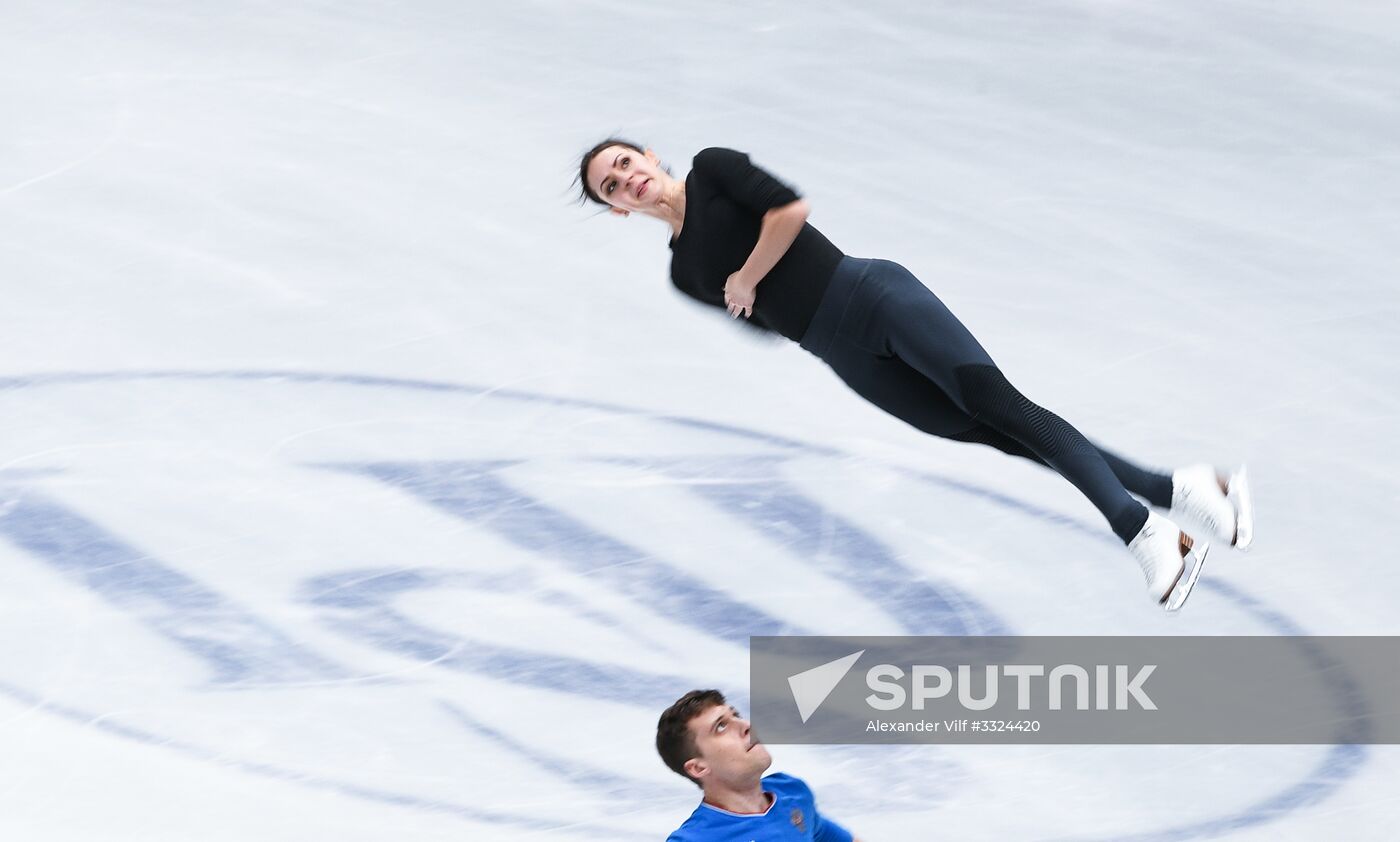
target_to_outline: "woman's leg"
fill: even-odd
[[[1128,491],[1161,508],[1169,508],[1172,503],[1172,475],[1151,471],[1134,464],[1091,442],[1117,478]],[[1035,452],[1019,441],[990,427],[980,424],[974,428],[948,437],[959,441],[987,445],[1010,455],[1028,459],[1042,466],[1049,467]]]
[[[843,381],[864,399],[889,414],[926,433],[945,438],[956,439],[966,430],[978,426],[939,386],[898,358],[877,356],[837,341],[824,359]]]
[[[939,386],[897,357],[874,355],[856,348],[836,347],[828,355],[828,362],[847,385],[875,406],[924,432],[957,441],[985,445],[1046,467],[1051,467],[1030,448],[1014,438],[976,421],[956,405]],[[1095,446],[1114,474],[1127,490],[1146,499],[1154,505],[1166,508],[1171,505],[1172,476],[1149,471]]]
[[[851,326],[853,337],[866,347],[882,343],[887,350],[936,384],[960,410],[979,423],[1018,441],[1075,486],[1100,510],[1119,539],[1128,544],[1146,522],[1147,509],[1130,495],[1101,453],[1077,430],[1057,415],[1030,401],[1012,386],[975,338],[927,287],[900,265],[882,259],[870,272],[866,281],[875,283],[882,300],[864,319],[867,324]]]

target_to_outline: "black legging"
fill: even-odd
[[[1147,471],[1095,446],[1063,419],[1025,398],[1011,385],[980,344],[936,296],[905,268],[889,260],[846,257],[841,262],[800,345],[827,362],[848,386],[870,402],[922,431],[954,440],[986,444],[1051,467],[1079,489],[1100,510],[1123,543],[1131,541],[1147,518],[1147,509],[1128,493],[1136,493],[1155,505],[1168,507],[1171,500],[1171,477]]]

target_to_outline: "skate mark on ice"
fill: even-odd
[[[392,606],[395,599],[408,592],[462,585],[453,576],[430,570],[391,570],[377,575],[360,570],[310,579],[301,588],[303,602],[332,610],[320,619],[324,624],[352,639],[419,662],[524,685],[627,704],[665,705],[674,700],[676,687],[687,683],[685,678],[492,643],[436,629],[413,621]]]

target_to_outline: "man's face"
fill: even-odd
[[[736,709],[729,705],[715,705],[693,718],[688,725],[697,747],[698,756],[686,762],[687,770],[704,785],[708,783],[722,783],[734,789],[753,784],[771,764],[773,760],[766,748],[754,737],[750,723],[741,717]]]

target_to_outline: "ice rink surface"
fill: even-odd
[[[748,634],[1397,634],[1400,186],[1400,8],[1384,2],[1002,2],[4,3],[0,57],[0,831],[5,840],[660,840],[691,811],[698,793],[662,766],[651,745],[658,711],[687,688],[714,685],[745,701]],[[860,401],[795,344],[758,340],[670,289],[665,225],[578,208],[569,192],[579,153],[615,130],[652,146],[679,177],[704,146],[735,146],[804,193],[815,225],[848,254],[899,260],[940,294],[1023,391],[1110,448],[1152,465],[1249,462],[1257,496],[1258,540],[1249,556],[1218,549],[1185,613],[1168,619],[1146,600],[1137,568],[1088,504],[1057,476],[990,450],[923,437]],[[1400,817],[1400,752],[1388,747],[775,747],[775,767],[807,778],[826,810],[867,840],[1389,840]]]

